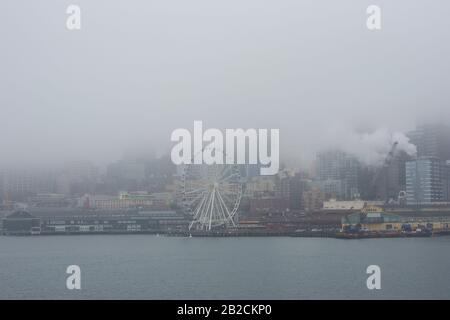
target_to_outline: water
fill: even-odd
[[[450,299],[450,237],[389,239],[344,240],[317,238],[270,237],[266,238],[185,238],[129,235],[90,236],[0,237],[0,299],[227,299],[441,299]],[[80,265],[82,290],[66,290],[66,267],[73,264]],[[366,286],[366,267],[372,263],[381,267],[381,290],[368,290]]]

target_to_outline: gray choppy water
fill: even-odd
[[[395,239],[345,240],[309,238],[179,238],[129,235],[115,236],[78,236],[0,237],[0,299],[7,299],[240,299],[446,299],[450,299],[450,237]],[[82,274],[82,290],[67,290],[65,286],[67,265],[80,265]],[[368,290],[366,286],[366,267],[372,264],[380,265],[382,272],[382,290]]]

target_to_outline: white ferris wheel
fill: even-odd
[[[235,217],[239,207],[243,191],[243,180],[240,173],[239,166],[234,164],[186,164],[183,169],[181,194],[182,202],[185,212],[192,215],[192,220],[189,226],[189,230],[193,229],[209,231],[215,228],[224,227],[235,226]]]

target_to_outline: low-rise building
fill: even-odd
[[[323,202],[323,208],[324,210],[335,211],[352,211],[361,210],[367,206],[381,206],[385,203],[382,201],[370,201],[360,200],[344,201],[340,201],[335,199],[331,199]]]
[[[372,232],[399,232],[403,231],[428,230],[438,233],[445,233],[450,232],[450,217],[435,217],[431,216],[425,217],[411,217],[385,212],[381,207],[373,206],[366,206],[359,212],[347,215],[342,218],[342,230],[347,232],[352,230]]]
[[[29,212],[22,210],[16,211],[2,219],[3,231],[4,235],[30,235],[36,233],[36,234],[40,233],[40,219],[32,215]]]
[[[79,206],[81,207],[99,210],[123,210],[137,208],[157,210],[169,210],[174,202],[174,198],[173,194],[168,192],[160,193],[134,192],[130,193],[126,192],[120,192],[118,197],[103,195],[86,195],[79,199]]]
[[[273,197],[262,197],[258,198],[254,198],[250,199],[250,215],[261,215],[270,214],[281,213],[289,211],[289,201],[287,198]]]
[[[320,189],[317,188],[303,192],[303,201],[304,209],[307,211],[314,211],[321,210],[323,206],[325,198],[325,195]]]

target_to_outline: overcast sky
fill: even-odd
[[[311,159],[316,151],[334,145],[348,150],[359,148],[359,136],[378,130],[406,131],[413,128],[417,120],[431,116],[450,124],[450,2],[446,0],[326,0],[70,0],[3,0],[0,4],[0,131],[0,163],[54,163],[59,161],[89,159],[99,163],[106,163],[120,158],[126,149],[139,147],[145,149],[170,150],[170,132],[179,127],[193,130],[193,120],[202,120],[205,127],[228,128],[280,128],[281,158],[302,163]],[[382,30],[374,32],[366,28],[366,7],[375,3],[382,8]],[[81,31],[66,30],[66,8],[70,3],[81,6]]]

